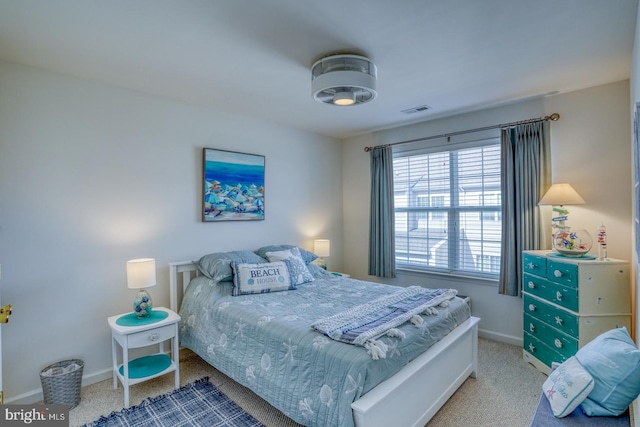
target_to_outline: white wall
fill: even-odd
[[[561,114],[561,119],[551,125],[553,182],[569,182],[586,201],[585,205],[568,207],[570,224],[573,229],[585,228],[595,238],[595,233],[601,221],[607,226],[608,257],[631,260],[632,228],[631,178],[632,174],[630,160],[632,156],[630,141],[629,83],[625,81],[546,98],[546,112],[557,111]],[[597,244],[590,251],[597,254]]]
[[[344,263],[346,272],[359,279],[372,279],[367,273],[369,182],[369,155],[363,151],[364,147],[492,125],[559,113],[562,119],[551,124],[551,146],[553,182],[570,182],[588,203],[583,206],[570,208],[569,224],[573,227],[587,229],[594,238],[601,219],[607,227],[609,238],[609,256],[629,260],[631,240],[630,164],[629,125],[629,87],[628,80],[574,92],[530,100],[505,106],[363,135],[346,140],[343,146],[344,208]],[[383,281],[400,285],[421,284],[433,287],[456,287],[460,293],[471,296],[473,314],[481,318],[480,331],[485,336],[517,344],[522,343],[522,299],[498,295],[496,283],[477,284],[463,279],[399,272],[398,278]],[[595,245],[591,252],[597,252]]]
[[[312,240],[319,237],[332,239],[331,268],[342,269],[342,208],[341,143],[332,139],[267,123],[8,63],[0,61],[0,251],[2,303],[14,305],[10,323],[2,327],[5,402],[26,403],[40,399],[39,370],[51,363],[76,356],[85,360],[85,383],[110,377],[111,343],[106,317],[129,311],[135,292],[126,288],[125,262],[130,258],[156,257],[158,269],[158,286],[150,289],[156,306],[168,306],[168,262],[195,259],[208,252],[241,249],[256,249],[263,244],[292,243],[312,250]],[[217,148],[266,155],[266,220],[251,222],[201,223],[200,215],[202,147]]]

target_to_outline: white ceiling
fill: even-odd
[[[238,113],[337,138],[496,105],[549,93],[570,91],[629,78],[638,0],[253,0],[0,0],[0,59],[41,68],[229,112]],[[316,103],[311,96],[310,66],[318,59],[332,53],[357,53],[370,57],[378,67],[378,98],[370,103],[352,107],[338,107]],[[432,110],[407,116],[400,111],[426,104]]]

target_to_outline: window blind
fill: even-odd
[[[501,238],[501,168],[499,139],[493,138],[488,140],[470,142],[453,146],[432,147],[394,153],[394,182],[396,263],[399,269],[403,267],[481,275],[495,275],[499,274]]]

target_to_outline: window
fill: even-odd
[[[394,152],[395,250],[397,268],[407,268],[495,277],[499,274],[501,242],[501,168],[499,139],[492,138],[483,140],[425,148]]]

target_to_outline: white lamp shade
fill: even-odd
[[[156,285],[156,272],[155,259],[151,258],[144,258],[142,259],[136,259],[127,261],[127,286],[131,289],[137,289],[151,287]]]
[[[553,184],[539,202],[538,205],[572,205],[585,204],[584,200],[573,188],[570,184],[564,183],[559,184]]]
[[[327,239],[317,239],[319,240],[314,240],[314,253],[320,257],[326,257],[330,256],[330,241]]]

